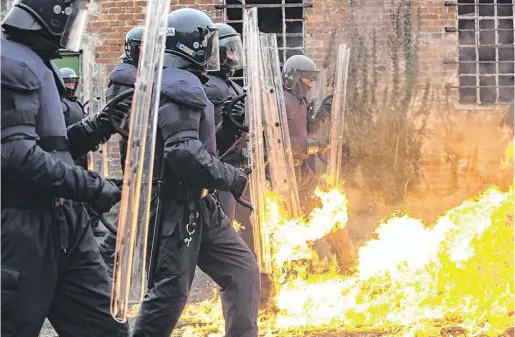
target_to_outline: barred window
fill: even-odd
[[[216,7],[224,9],[224,22],[235,28],[241,35],[243,26],[243,16],[246,9],[258,7],[258,20],[259,30],[264,33],[273,33],[277,35],[277,39],[281,64],[287,59],[293,55],[304,54],[304,23],[305,13],[304,8],[312,6],[312,3],[307,3],[303,0],[224,0],[224,4]],[[242,79],[244,73],[240,72],[236,74],[234,79]]]
[[[459,77],[459,98],[461,103],[489,104],[512,101],[514,96],[514,9],[513,0],[460,0],[454,4],[458,6],[459,61],[458,73]]]

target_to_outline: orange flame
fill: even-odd
[[[377,239],[371,240],[359,250],[359,262],[356,273],[350,276],[341,275],[336,266],[324,261],[325,268],[321,271],[312,268],[308,270],[307,265],[320,263],[310,243],[334,231],[345,227],[348,219],[347,199],[341,189],[337,188],[324,192],[319,189],[316,193],[324,206],[314,210],[307,219],[287,219],[279,198],[271,192],[267,196],[277,284],[275,303],[278,311],[261,316],[260,334],[270,336],[299,336],[311,331],[335,331],[380,330],[399,335],[421,336],[435,334],[435,330],[447,326],[459,326],[474,334],[487,333],[497,335],[513,324],[513,319],[510,315],[514,307],[514,231],[513,224],[514,190],[512,185],[505,193],[494,187],[489,188],[482,194],[449,211],[430,228],[418,220],[406,216],[391,218],[376,229]],[[182,332],[182,336],[223,336],[223,322],[219,300],[189,306],[183,317],[184,322],[194,324]]]

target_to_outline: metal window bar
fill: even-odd
[[[461,84],[458,86],[447,86],[447,88],[470,89],[475,89],[475,100],[477,104],[482,104],[481,98],[482,88],[495,88],[495,102],[490,103],[498,103],[501,101],[501,89],[506,88],[514,88],[514,85],[501,85],[500,80],[500,76],[507,77],[514,76],[514,72],[501,71],[500,65],[509,64],[514,64],[515,60],[501,60],[500,52],[501,48],[509,48],[513,44],[503,44],[500,38],[499,32],[515,32],[515,22],[514,18],[515,8],[515,3],[498,3],[498,0],[494,0],[490,3],[479,3],[480,0],[475,0],[474,3],[461,3],[454,1],[446,1],[444,6],[474,6],[474,12],[461,15],[458,15],[458,23],[465,21],[474,22],[474,29],[461,29],[457,27],[445,27],[445,32],[451,33],[456,32],[474,32],[474,44],[458,44],[460,54],[474,48],[475,60],[471,60],[443,61],[447,64],[475,64],[475,73],[463,74],[459,72],[459,78],[474,77],[476,86]],[[481,47],[490,47],[493,51],[494,60],[481,60],[480,51]],[[494,36],[493,44],[481,44],[481,33],[485,32],[493,32]],[[512,6],[512,16],[499,16],[499,8],[502,6]],[[493,73],[481,73],[481,66],[485,64],[495,65],[495,69]],[[493,6],[493,16],[489,15],[483,15],[480,11],[481,6]],[[499,28],[499,20],[506,20],[511,21],[513,28]],[[481,85],[481,78],[493,78],[496,84]],[[494,27],[489,27],[481,28],[481,22],[488,20],[493,21]],[[502,100],[507,100],[504,96]],[[515,49],[515,42],[513,46]],[[486,94],[486,90],[483,94]]]
[[[236,9],[240,8],[244,9],[248,9],[256,7],[259,8],[298,8],[300,7],[305,8],[309,8],[313,6],[313,4],[311,3],[304,3],[306,2],[298,3],[294,3],[290,4],[286,3],[274,4],[246,4],[244,0],[239,0],[243,4],[228,5],[224,3],[223,5],[221,4],[215,5],[216,10],[217,9]]]
[[[258,8],[281,8],[282,23],[280,32],[272,32],[279,38],[281,38],[282,44],[278,45],[279,52],[282,56],[284,62],[286,59],[288,52],[293,50],[297,50],[304,54],[305,48],[305,38],[304,40],[305,27],[304,23],[305,19],[305,13],[304,8],[309,8],[314,5],[311,3],[305,2],[305,0],[299,3],[286,3],[286,0],[276,0],[281,3],[269,4],[247,4],[245,0],[238,0],[242,4],[227,4],[227,0],[224,0],[224,4],[215,5],[215,8],[220,9],[224,9],[224,23],[231,24],[243,24],[243,19],[245,15],[245,10],[251,8],[257,7]],[[301,18],[289,19],[286,18],[286,8],[302,8]],[[292,22],[302,22],[302,32],[298,33],[287,33],[287,24]],[[239,9],[241,8],[241,20],[229,20],[227,9]],[[301,47],[293,47],[288,45],[288,37],[297,37],[301,38]],[[244,80],[245,75],[242,77],[232,77],[233,80]]]

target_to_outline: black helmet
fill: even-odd
[[[166,67],[186,68],[193,67],[198,68],[203,71],[219,71],[219,51],[218,30],[214,25],[212,21],[206,14],[201,11],[189,8],[185,8],[171,12],[167,18],[167,32],[164,65]]]
[[[75,95],[78,86],[79,78],[76,74],[74,70],[70,68],[61,68],[60,71],[61,76],[63,80],[66,92],[66,98],[72,99],[76,98]]]
[[[214,25],[219,29],[218,35],[219,33],[220,66],[221,70],[232,76],[236,70],[241,70],[244,66],[244,53],[240,35],[231,25],[219,23]]]
[[[283,84],[285,88],[297,97],[301,99],[306,98],[309,91],[313,86],[313,82],[317,80],[319,71],[318,71],[315,63],[308,57],[301,55],[295,55],[285,61],[282,72],[283,78]]]
[[[135,27],[128,32],[125,39],[125,48],[124,53],[120,57],[126,62],[137,66],[139,61],[140,49],[143,37],[144,27]]]
[[[45,38],[49,40],[56,49],[62,48],[74,51],[79,51],[81,36],[85,27],[90,0],[18,0],[5,17],[2,23],[2,27],[10,34],[14,29],[22,34],[29,35],[29,32],[41,32]]]

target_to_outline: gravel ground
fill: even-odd
[[[194,279],[189,298],[188,303],[195,303],[210,299],[213,297],[213,287],[214,283],[212,281],[207,275],[197,268]],[[48,320],[45,320],[43,327],[38,337],[58,337],[58,334],[57,334]],[[135,319],[135,318],[129,320],[129,323],[132,329]],[[114,217],[110,215],[109,220],[113,221]],[[101,240],[97,238],[98,243]]]
[[[209,299],[211,299],[213,295],[213,283],[210,278],[199,269],[197,268],[195,277],[189,299],[188,303],[194,303]],[[55,331],[48,320],[45,320],[43,327],[39,335],[41,337],[59,337]],[[129,323],[132,329],[135,319],[130,319]]]

